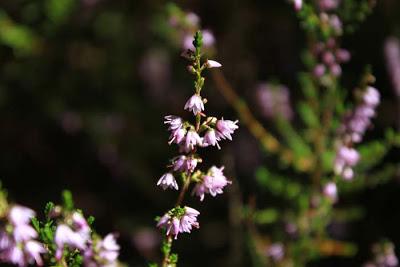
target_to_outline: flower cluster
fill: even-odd
[[[157,227],[166,229],[166,235],[172,235],[177,239],[178,234],[186,232],[186,233],[190,233],[193,227],[195,228],[199,228],[199,224],[197,221],[197,217],[200,213],[196,210],[192,208],[186,206],[182,208],[178,206],[172,209],[162,216],[158,222]]]
[[[90,227],[87,221],[80,212],[75,211],[71,214],[67,214],[65,218],[58,224],[55,234],[56,250],[55,257],[58,261],[62,260],[66,251],[73,251],[78,250],[82,253],[84,260],[84,265],[88,267],[107,266],[117,266],[117,260],[119,252],[119,247],[115,240],[115,236],[113,234],[109,234],[103,239],[102,239],[96,235],[93,235]]]
[[[282,85],[274,85],[267,83],[262,83],[258,85],[256,92],[257,96],[257,100],[261,110],[262,115],[268,118],[275,118],[279,116],[283,118],[288,120],[292,119],[293,115],[293,111],[290,102],[290,94],[289,90],[286,86]]]
[[[29,208],[18,205],[9,205],[2,190],[0,188],[0,217],[2,225],[0,229],[0,262],[26,267],[30,265],[41,266],[74,266],[97,267],[115,267],[120,266],[118,261],[119,247],[116,243],[114,235],[110,234],[103,239],[93,232],[89,224],[80,211],[74,210],[72,206],[72,198],[70,198],[70,204],[64,207],[56,206],[50,202],[46,205],[45,213],[47,218],[44,222],[40,222],[35,216],[35,212]],[[70,196],[70,193],[66,191],[65,195]]]
[[[371,124],[371,120],[375,115],[375,110],[380,102],[380,95],[377,89],[368,85],[360,97],[361,100],[359,104],[351,113],[346,115],[343,123],[339,130],[342,140],[342,144],[338,147],[335,160],[334,167],[335,173],[342,176],[344,179],[349,180],[353,178],[354,174],[352,167],[353,167],[358,163],[360,156],[358,152],[352,147],[354,143],[358,143],[362,141],[363,136],[365,132]]]
[[[349,61],[351,56],[349,52],[345,49],[339,48],[335,39],[331,38],[325,43],[320,42],[316,44],[313,50],[314,56],[320,61],[315,65],[313,73],[314,73],[314,76],[320,78],[325,76],[323,75],[329,74],[335,77],[341,76],[342,71],[341,64]]]
[[[36,240],[38,234],[30,224],[31,220],[35,215],[34,211],[26,207],[15,205],[9,211],[7,217],[7,222],[4,230],[1,230],[0,235],[0,261],[17,265],[21,267],[35,263],[39,266],[43,266],[43,261],[41,255],[46,252],[44,246]]]
[[[205,69],[222,67],[222,65],[216,61],[212,60],[206,60],[202,62],[200,49],[203,43],[202,34],[198,31],[195,35],[193,46],[183,56],[192,62],[187,68],[191,74],[195,75],[195,92],[186,102],[183,108],[194,115],[194,122],[172,115],[165,116],[164,123],[168,128],[170,134],[168,143],[178,145],[180,155],[171,159],[170,164],[167,166],[169,170],[159,178],[157,185],[165,190],[169,188],[177,190],[181,189],[176,206],[167,212],[158,220],[157,227],[165,230],[166,238],[169,249],[164,249],[164,265],[168,262],[175,262],[169,253],[172,240],[171,236],[177,239],[179,233],[190,233],[193,228],[199,228],[199,224],[197,218],[200,212],[188,206],[181,207],[184,196],[188,190],[191,183],[195,184],[192,191],[192,195],[198,196],[202,202],[206,193],[214,197],[219,194],[222,194],[225,187],[231,183],[223,173],[224,167],[212,167],[206,172],[197,169],[199,163],[204,162],[198,153],[198,149],[207,147],[214,146],[220,149],[220,142],[224,140],[232,140],[232,135],[238,128],[238,121],[227,120],[223,118],[219,119],[205,114],[205,105],[207,101],[201,95],[201,91],[205,80],[201,73]],[[179,185],[175,177],[180,177],[183,183]]]

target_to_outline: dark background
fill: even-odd
[[[143,266],[150,260],[158,260],[158,238],[154,218],[170,208],[177,194],[170,191],[164,192],[154,185],[165,169],[166,162],[176,153],[175,147],[167,145],[168,134],[163,124],[163,115],[173,114],[186,116],[182,109],[185,101],[192,91],[192,78],[185,70],[185,61],[179,57],[180,52],[159,32],[167,24],[163,19],[165,1],[92,0],[72,1],[71,8],[62,12],[47,1],[2,0],[0,4],[0,18],[8,17],[8,23],[0,23],[0,33],[14,25],[23,25],[33,37],[22,42],[22,48],[16,48],[2,40],[0,48],[0,177],[12,200],[40,211],[47,201],[59,202],[61,191],[66,188],[73,192],[77,207],[96,217],[95,227],[103,234],[112,231],[119,232],[122,246],[122,260],[133,266]],[[297,71],[302,70],[300,55],[305,46],[305,38],[291,5],[281,0],[257,1],[176,1],[183,8],[197,13],[202,18],[202,26],[214,31],[217,41],[218,59],[223,65],[223,71],[238,92],[253,108],[255,88],[259,81],[276,80],[286,84],[291,90],[293,104],[301,96],[297,82]],[[355,86],[365,65],[371,64],[377,79],[376,85],[384,97],[373,131],[368,132],[367,139],[382,136],[384,127],[395,127],[400,111],[386,71],[383,53],[383,43],[388,36],[399,34],[400,2],[395,0],[381,0],[373,13],[352,36],[344,36],[343,45],[352,52],[352,61],[344,66],[343,84],[350,90]],[[175,249],[180,253],[180,266],[232,266],[232,257],[243,266],[248,266],[248,254],[245,244],[234,244],[232,240],[243,240],[240,228],[232,226],[232,202],[238,197],[231,193],[215,198],[208,197],[201,205],[197,199],[189,199],[190,205],[201,210],[201,229],[190,235],[181,235]],[[355,259],[326,259],[311,266],[358,266],[368,257],[369,245],[383,237],[390,238],[395,244],[400,242],[400,216],[398,212],[399,194],[398,182],[394,180],[390,184],[364,191],[345,200],[365,207],[366,213],[365,219],[349,226],[347,238],[356,241],[361,248]],[[207,151],[203,154],[207,164],[227,164],[228,174],[240,188],[242,201],[259,192],[253,176],[257,166],[271,164],[246,129],[242,126],[231,143],[224,142],[222,151]],[[237,117],[209,79],[204,92],[209,101],[208,107],[211,113],[233,119]],[[155,60],[156,70],[150,71],[146,67],[149,57]],[[387,160],[399,160],[395,152]],[[260,199],[268,203],[268,195]]]

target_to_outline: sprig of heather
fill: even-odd
[[[176,254],[171,253],[171,249],[173,240],[178,238],[179,233],[190,233],[193,228],[199,228],[199,224],[196,218],[201,214],[196,209],[183,205],[183,201],[190,186],[193,183],[192,195],[198,196],[202,202],[207,193],[214,197],[219,194],[222,194],[225,187],[231,183],[225,176],[223,172],[224,167],[220,167],[212,166],[208,171],[204,172],[198,169],[198,164],[204,162],[198,153],[199,148],[214,146],[220,149],[219,141],[227,140],[232,140],[232,135],[238,127],[238,120],[234,121],[216,118],[205,114],[205,105],[208,101],[200,95],[206,79],[201,75],[205,69],[212,68],[218,68],[223,65],[213,60],[202,60],[202,54],[201,50],[203,42],[202,32],[198,31],[194,34],[193,46],[194,50],[188,49],[182,54],[190,63],[187,70],[194,75],[194,93],[187,101],[183,108],[194,115],[193,122],[187,121],[180,117],[172,115],[165,116],[164,124],[168,125],[168,130],[170,131],[169,144],[176,144],[180,154],[172,159],[167,167],[169,170],[161,176],[157,183],[164,190],[168,189],[180,190],[175,206],[158,219],[157,226],[163,230],[165,234],[165,238],[162,249],[164,256],[162,264],[163,267],[172,266],[176,266],[178,258]],[[179,185],[175,177],[180,177],[182,181]]]
[[[37,266],[75,266],[96,267],[100,266],[117,267],[122,265],[118,262],[119,246],[116,242],[114,234],[108,234],[104,239],[95,233],[91,226],[93,220],[91,216],[87,221],[80,210],[74,209],[71,194],[67,191],[64,192],[64,205],[60,206],[56,206],[50,202],[45,207],[46,220],[40,222],[36,217],[36,212],[29,208],[15,204],[8,204],[4,191],[0,189],[0,219],[1,223],[0,232],[0,262],[16,265],[20,267],[24,267],[32,265]]]
[[[376,109],[380,102],[380,94],[378,90],[367,83],[374,81],[373,75],[367,74],[365,80],[365,85],[362,89],[357,91],[358,95],[358,99],[356,107],[344,116],[341,127],[339,129],[339,134],[340,138],[336,153],[334,164],[334,168],[335,174],[340,176],[347,180],[351,180],[354,176],[353,167],[360,161],[360,154],[354,147],[354,145],[361,142],[366,131],[372,124],[371,120],[376,115]]]

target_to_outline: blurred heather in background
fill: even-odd
[[[94,216],[97,230],[103,236],[110,232],[119,232],[118,242],[121,246],[121,260],[131,266],[145,266],[148,262],[159,261],[161,235],[155,227],[154,216],[170,207],[176,197],[170,192],[162,193],[154,187],[164,169],[167,159],[174,155],[174,149],[167,145],[168,137],[162,123],[164,114],[184,115],[183,105],[193,92],[193,82],[180,55],[183,49],[190,49],[193,35],[198,28],[203,28],[204,47],[208,56],[218,55],[224,74],[261,124],[274,133],[287,130],[288,125],[301,126],[303,116],[294,109],[303,98],[298,82],[298,73],[304,70],[304,50],[309,44],[291,3],[283,0],[255,1],[179,1],[167,4],[163,1],[95,0],[2,0],[0,8],[0,178],[11,199],[39,211],[50,200],[57,202],[63,189],[71,189],[77,207]],[[298,225],[291,222],[290,218],[278,218],[281,210],[291,207],[290,199],[281,200],[276,193],[292,184],[272,179],[263,184],[265,176],[275,178],[275,171],[279,170],[304,184],[308,153],[294,170],[281,162],[274,154],[265,153],[265,146],[256,139],[252,131],[241,125],[233,141],[225,144],[224,151],[205,151],[206,161],[225,166],[233,181],[227,193],[202,205],[201,230],[180,238],[176,245],[180,258],[180,266],[257,266],[252,253],[262,247],[267,262],[273,264],[285,258],[284,244],[261,237],[255,241],[248,215],[261,226],[257,231],[269,233],[277,240],[284,240],[282,230],[292,239],[296,239]],[[396,0],[380,0],[364,22],[350,27],[339,44],[334,44],[325,51],[315,49],[313,56],[317,59],[311,71],[321,84],[329,83],[324,76],[342,76],[342,87],[347,89],[343,97],[350,100],[367,63],[371,65],[382,98],[373,125],[363,137],[366,141],[389,138],[386,128],[398,130],[400,125],[400,2]],[[326,256],[317,257],[306,266],[391,266],[398,266],[393,257],[400,249],[400,214],[397,207],[400,202],[398,171],[399,151],[377,143],[373,152],[384,150],[382,161],[391,164],[378,182],[364,183],[361,190],[339,196],[338,208],[346,207],[327,228],[344,247],[336,250],[335,244],[325,244]],[[210,74],[203,95],[212,100],[206,105],[211,112],[236,118],[235,109],[217,89]],[[327,184],[322,192],[333,201],[337,201],[336,184]],[[319,8],[330,13],[330,0]],[[349,10],[345,17],[358,15]],[[343,192],[352,191],[343,185]]]

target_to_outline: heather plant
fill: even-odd
[[[203,35],[201,31],[197,31],[192,42],[193,48],[186,49],[182,54],[190,63],[187,68],[190,73],[194,75],[195,79],[194,84],[194,94],[189,98],[184,106],[184,109],[194,114],[194,122],[187,121],[177,116],[171,115],[165,116],[164,124],[166,124],[170,132],[169,145],[174,144],[178,145],[180,155],[173,158],[168,166],[169,171],[161,176],[157,183],[163,190],[169,189],[180,190],[175,206],[157,219],[157,227],[161,228],[165,236],[163,243],[162,250],[164,256],[161,266],[166,267],[176,266],[178,261],[178,254],[172,252],[172,248],[173,240],[178,238],[179,233],[190,233],[194,227],[199,229],[200,225],[197,218],[201,213],[193,208],[183,205],[184,199],[191,185],[194,184],[192,191],[192,195],[199,197],[200,202],[204,200],[206,194],[216,197],[218,194],[222,194],[225,187],[231,183],[224,175],[224,167],[211,166],[206,172],[196,168],[203,161],[198,152],[200,148],[214,147],[221,148],[219,142],[226,140],[232,140],[232,135],[238,127],[238,121],[227,120],[223,118],[219,119],[205,114],[205,106],[207,99],[203,98],[201,94],[205,79],[202,75],[203,70],[213,68],[219,68],[222,66],[219,62],[207,59],[204,61],[202,57]],[[181,181],[179,186],[175,176]],[[156,263],[151,266],[157,266]]]
[[[49,201],[44,210],[44,220],[39,220],[36,212],[29,208],[17,204],[9,203],[7,199],[7,194],[5,190],[1,188],[0,193],[0,217],[2,224],[0,231],[0,262],[16,265],[21,267],[30,266],[57,266],[61,267],[70,266],[85,266],[89,267],[104,266],[123,266],[118,260],[120,246],[116,242],[116,238],[114,234],[109,234],[103,238],[95,232],[93,228],[94,218],[90,216],[85,218],[82,211],[75,208],[71,194],[68,190],[63,192],[63,204],[58,206]]]

